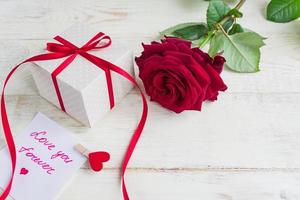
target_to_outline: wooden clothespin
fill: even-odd
[[[85,147],[81,144],[77,144],[75,147],[76,150],[80,153],[88,158],[89,156],[90,151]]]
[[[78,144],[74,147],[76,151],[77,151],[83,155],[88,158],[89,162],[90,165],[93,170],[99,172],[97,171],[101,171],[103,167],[103,163],[109,161],[110,157],[110,154],[106,152],[102,151],[92,152],[82,145],[80,144]]]

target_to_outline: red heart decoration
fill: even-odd
[[[29,171],[25,168],[21,168],[20,173],[21,175],[25,175],[28,174]]]
[[[109,161],[110,157],[110,154],[106,152],[93,152],[89,154],[89,162],[92,169],[97,172],[98,172],[99,170],[100,172],[103,167],[103,163]]]

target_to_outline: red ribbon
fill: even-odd
[[[57,76],[73,62],[77,55],[81,55],[82,56],[93,63],[100,68],[105,71],[109,98],[110,104],[110,108],[114,108],[114,98],[112,82],[111,76],[110,69],[101,63],[96,63],[92,61],[91,54],[88,54],[87,51],[95,49],[99,49],[108,47],[111,43],[111,38],[103,33],[99,33],[83,46],[84,47],[79,48],[73,44],[59,36],[56,36],[54,39],[62,44],[52,43],[47,43],[47,50],[51,52],[58,53],[62,53],[69,57],[60,64],[51,74],[54,86],[61,109],[65,112],[66,111],[61,94],[57,81]],[[106,40],[108,42],[101,43]]]
[[[124,200],[129,200],[129,196],[127,191],[124,177],[127,167],[129,161],[141,135],[146,121],[148,110],[147,102],[145,96],[135,80],[131,75],[121,68],[107,61],[88,53],[87,51],[105,48],[111,45],[111,38],[103,33],[101,32],[97,34],[83,46],[79,48],[70,42],[57,35],[54,39],[60,43],[47,43],[47,49],[51,53],[42,54],[31,57],[20,63],[11,70],[5,79],[2,91],[1,102],[1,113],[3,129],[11,160],[12,173],[9,181],[6,187],[0,197],[0,200],[5,200],[9,194],[11,189],[16,166],[16,149],[7,114],[5,103],[5,89],[8,82],[17,69],[23,64],[29,62],[50,60],[67,57],[52,73],[52,78],[55,90],[57,94],[58,100],[62,110],[65,111],[65,109],[59,88],[57,83],[56,76],[60,73],[79,55],[83,57],[101,69],[105,71],[107,80],[107,84],[109,95],[110,105],[111,109],[114,105],[114,100],[112,82],[110,72],[114,71],[128,80],[137,88],[141,95],[143,104],[143,109],[141,117],[136,129],[132,137],[124,157],[121,172],[122,191]]]

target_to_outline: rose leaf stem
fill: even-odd
[[[222,33],[226,36],[228,36],[227,32],[226,32],[221,24],[217,24],[219,31],[220,29]]]
[[[240,1],[235,7],[235,9],[239,10],[243,5],[246,1],[247,0],[240,0]]]
[[[206,46],[206,45],[211,39],[214,35],[216,31],[217,30],[213,30],[213,31],[208,32],[208,34],[203,41],[199,44],[199,48],[201,49]]]
[[[237,19],[233,16],[231,15],[227,15],[218,23],[217,24],[216,29],[208,33],[208,34],[202,42],[201,41],[199,45],[198,45],[201,50],[212,38],[215,34],[217,30],[221,30],[224,34],[228,36],[227,32],[224,29],[222,25],[228,21],[228,20],[232,19],[236,20]],[[239,3],[233,8],[239,10],[244,4],[247,1],[245,0],[240,0]]]
[[[217,24],[222,24],[222,25],[227,22],[227,21],[231,19],[235,19],[235,17],[231,15],[227,15]],[[239,3],[233,8],[239,10],[244,4],[246,1],[247,0],[240,0]]]

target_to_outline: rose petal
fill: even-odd
[[[177,113],[179,113],[185,110],[201,110],[203,100],[208,100],[212,101],[217,99],[219,91],[225,91],[227,87],[220,76],[225,60],[222,56],[216,56],[213,60],[209,55],[198,48],[191,48],[191,42],[173,37],[168,37],[160,42],[153,42],[149,45],[143,44],[144,50],[140,56],[135,58],[135,59],[140,71],[139,75],[143,82],[147,93],[152,101],[156,101],[163,106]]]
[[[226,61],[224,57],[218,55],[216,56],[215,57],[213,61],[213,64],[212,65],[215,70],[220,74],[222,72],[224,64]]]
[[[182,39],[174,37],[166,37],[165,41],[164,39],[163,42],[164,43],[172,43],[176,45],[184,44],[185,45],[189,48],[191,48],[192,42],[191,42],[187,40]]]

